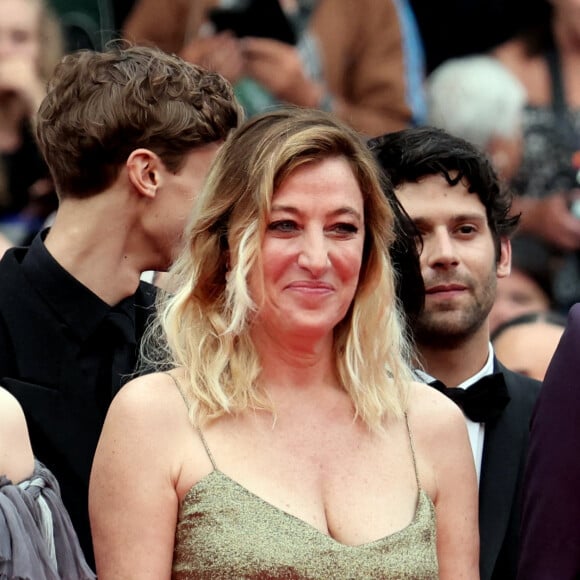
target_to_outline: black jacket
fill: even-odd
[[[149,316],[153,310],[155,291],[153,286],[142,282],[134,295],[124,300],[114,308],[110,307],[62,268],[47,251],[39,234],[29,248],[13,248],[6,253],[0,263],[0,383],[18,399],[25,413],[35,456],[51,470],[60,484],[63,501],[68,511],[89,564],[94,568],[94,561],[88,515],[88,486],[92,460],[108,407],[113,397],[135,368],[138,346]],[[121,322],[116,325],[110,322],[112,312]]]
[[[510,401],[501,415],[494,421],[486,423],[479,490],[480,568],[481,580],[514,580],[516,576],[519,542],[523,477],[528,445],[530,418],[541,387],[541,382],[506,369],[497,359],[494,363],[495,372],[503,372],[510,397]]]

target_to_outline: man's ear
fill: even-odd
[[[128,178],[139,194],[152,198],[155,196],[163,178],[162,171],[164,166],[158,155],[147,149],[142,148],[132,151],[127,160],[126,165]]]
[[[505,237],[500,238],[500,251],[497,263],[496,269],[496,273],[498,278],[503,278],[509,276],[511,271],[511,262],[512,256],[511,241]]]

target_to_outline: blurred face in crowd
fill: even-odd
[[[38,0],[0,0],[0,61],[9,58],[20,58],[38,62],[40,53],[40,36],[39,32],[40,8]]]
[[[498,280],[496,296],[490,315],[490,332],[494,331],[501,323],[507,320],[529,312],[546,311],[549,307],[549,299],[541,287],[528,275],[523,271],[513,268],[509,276]]]
[[[499,175],[504,181],[509,183],[511,179],[515,176],[521,164],[523,153],[523,134],[520,129],[517,134],[511,137],[501,136],[496,136],[491,139],[487,146],[491,161]]]
[[[500,256],[496,256],[493,237],[487,221],[486,211],[477,194],[470,193],[463,181],[451,187],[441,174],[425,176],[417,182],[408,182],[396,189],[396,195],[413,221],[422,239],[422,249],[420,257],[421,270],[425,288],[425,306],[414,325],[414,334],[418,344],[451,345],[462,341],[478,332],[488,333],[485,323],[494,301],[497,278],[508,275],[512,249],[508,241],[501,241]]]
[[[541,381],[543,380],[549,364],[564,330],[563,326],[541,321],[531,323],[519,324],[506,328],[493,341],[494,352],[498,359],[508,368]]]

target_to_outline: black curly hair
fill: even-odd
[[[425,176],[441,174],[452,187],[460,182],[467,183],[469,191],[477,195],[485,207],[488,222],[493,237],[497,259],[500,254],[501,239],[512,236],[518,224],[521,215],[511,215],[513,193],[502,185],[486,154],[464,139],[456,137],[439,128],[424,126],[409,128],[370,139],[366,142],[382,168],[384,180],[391,186],[382,188],[392,206],[396,219],[397,235],[390,252],[397,278],[397,293],[407,318],[411,325],[415,317],[419,315],[424,305],[424,285],[420,269],[421,237],[414,224],[400,203],[394,192],[401,184],[418,181]]]
[[[469,191],[477,195],[486,209],[487,219],[494,239],[497,257],[499,254],[501,238],[511,237],[517,228],[520,216],[511,214],[513,193],[508,187],[504,187],[486,154],[464,139],[454,136],[439,128],[424,126],[389,133],[369,140],[368,145],[395,189],[406,182],[416,182],[425,176],[441,174],[452,187],[460,182],[467,182]]]

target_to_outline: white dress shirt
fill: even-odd
[[[465,417],[470,443],[472,450],[475,463],[478,485],[479,483],[483,450],[485,431],[485,427],[484,423],[477,423]],[[483,377],[494,373],[494,353],[491,343],[489,343],[489,352],[487,360],[485,364],[480,371],[460,384],[456,388],[466,389]],[[415,372],[422,382],[429,383],[437,379],[422,370],[416,369]]]

